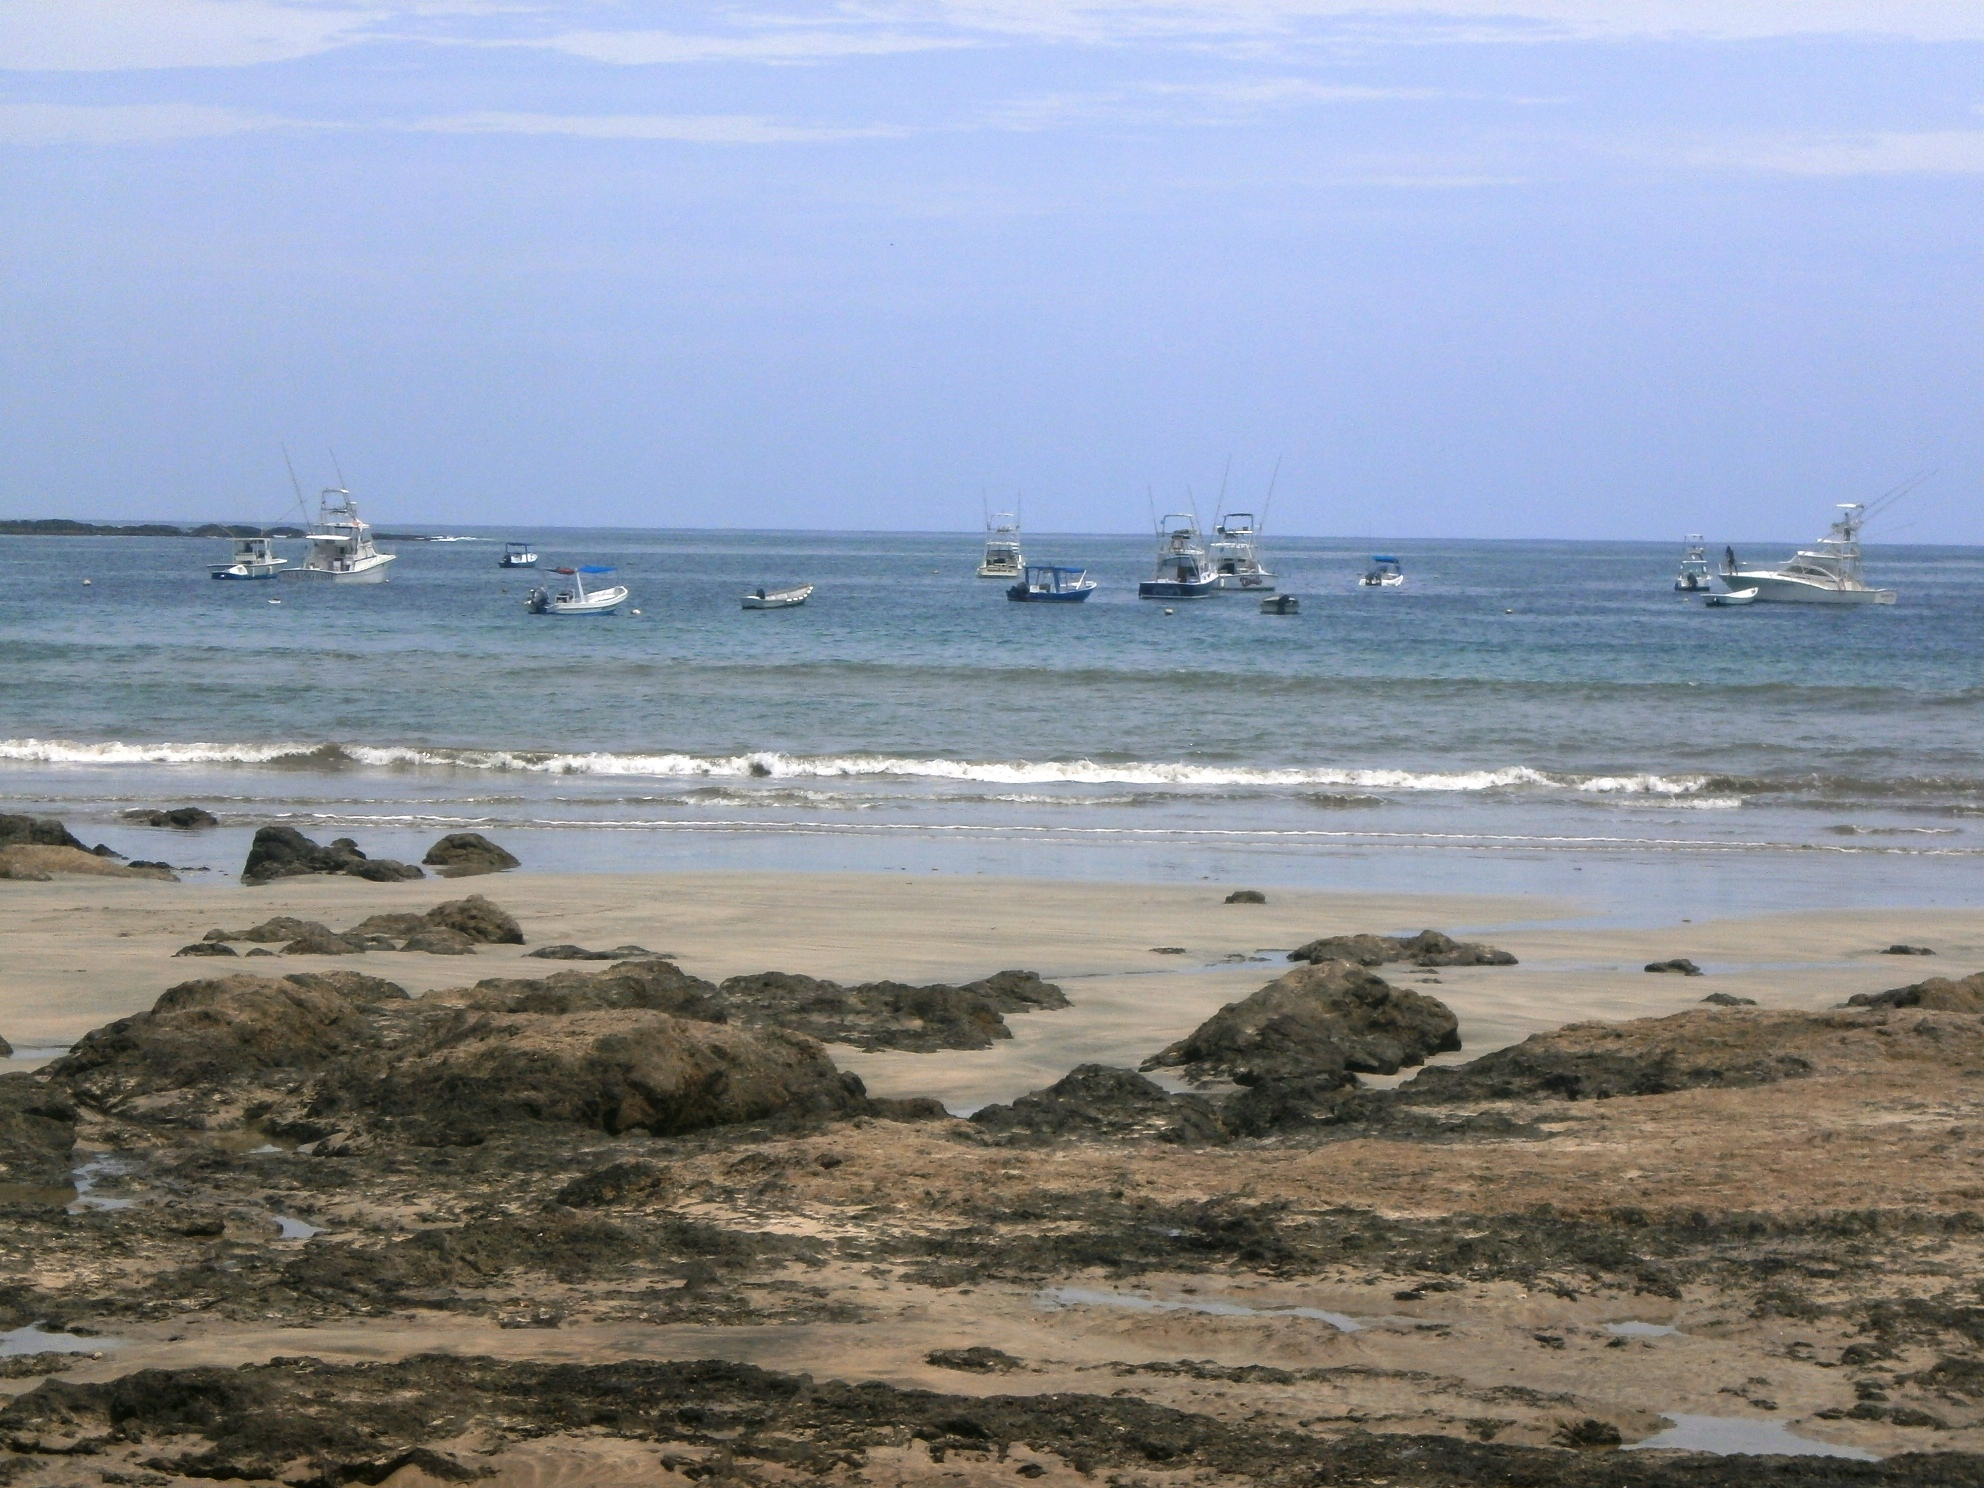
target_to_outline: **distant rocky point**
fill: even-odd
[[[273,538],[302,538],[307,534],[304,528],[286,525],[265,528],[247,524],[207,523],[192,527],[161,523],[116,524],[83,522],[68,519],[43,518],[0,520],[0,536],[71,536],[226,538],[268,537]],[[377,532],[374,538],[393,541],[429,541],[432,535],[407,533]]]

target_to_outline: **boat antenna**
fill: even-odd
[[[1282,457],[1277,455],[1259,522],[1258,530],[1264,534],[1266,528],[1276,484],[1278,479],[1279,466],[1282,461]]]
[[[1230,452],[1223,471],[1216,512],[1216,523],[1223,520],[1224,510],[1224,503],[1233,456]],[[1196,509],[1194,513],[1196,523]]]
[[[1154,490],[1151,485],[1147,482],[1147,501],[1153,532],[1160,532],[1158,516],[1155,510]]]
[[[309,517],[301,488],[285,443],[281,446],[293,489],[300,518],[306,527],[309,525]]]
[[[344,491],[345,481],[333,449],[328,451],[336,474],[340,491]]]
[[[1867,505],[1862,518],[1863,524],[1900,500],[1931,478],[1937,471],[1932,468],[1918,473],[1883,494]]]

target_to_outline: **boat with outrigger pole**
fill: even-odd
[[[1824,537],[1777,568],[1745,568],[1731,547],[1726,547],[1719,576],[1730,596],[1751,593],[1754,602],[1841,605],[1894,605],[1898,599],[1895,591],[1869,585],[1864,578],[1861,533],[1865,525],[1929,478],[1933,472],[1924,472],[1883,494],[1872,503],[1837,503],[1839,514]]]

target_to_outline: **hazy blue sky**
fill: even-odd
[[[1817,535],[1831,505],[1938,467],[1876,538],[1984,543],[1984,0],[1357,0],[679,0],[0,0],[0,515],[282,517],[286,440],[309,486],[329,475],[328,444],[377,520],[920,528],[976,526],[981,494],[1024,490],[1029,527],[1130,531],[1192,486],[1208,510],[1230,455],[1236,495],[1257,497],[1281,458],[1273,524],[1285,531],[1397,535],[1746,538]]]

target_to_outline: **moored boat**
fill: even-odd
[[[1209,559],[1218,587],[1223,590],[1241,590],[1270,593],[1275,589],[1275,576],[1265,565],[1259,551],[1260,529],[1252,513],[1234,512],[1218,520],[1208,548]]]
[[[1020,578],[1024,567],[1019,519],[1016,513],[991,513],[986,516],[987,537],[977,575],[982,578]]]
[[[742,608],[748,610],[765,610],[791,608],[804,604],[814,591],[814,584],[802,584],[783,588],[770,589],[761,587],[742,597]]]
[[[555,594],[543,587],[533,588],[526,599],[526,607],[531,613],[567,617],[576,617],[609,615],[629,598],[629,589],[617,585],[588,591],[584,578],[613,573],[613,567],[592,565],[575,567],[556,567],[552,572],[571,579],[571,588]]]
[[[1358,578],[1358,586],[1376,588],[1401,587],[1405,581],[1399,559],[1392,555],[1373,555],[1371,562],[1372,566]]]
[[[1676,592],[1705,592],[1713,587],[1711,570],[1705,555],[1705,543],[1701,534],[1689,534],[1685,540],[1686,544],[1674,585]]]
[[[265,536],[234,538],[232,558],[229,563],[210,565],[210,577],[215,580],[239,581],[272,579],[290,563],[288,559],[275,554],[271,539]]]
[[[1179,513],[1164,516],[1158,528],[1158,546],[1153,577],[1139,584],[1138,597],[1150,599],[1197,599],[1217,593],[1218,579],[1210,567],[1207,552],[1200,540],[1195,515]]]
[[[1812,549],[1800,550],[1780,568],[1744,569],[1731,548],[1726,548],[1720,578],[1730,592],[1753,591],[1757,602],[1847,605],[1895,604],[1896,591],[1871,587],[1863,580],[1860,535],[1867,507],[1862,503],[1839,503],[1840,515]]]
[[[1710,594],[1705,599],[1704,603],[1711,607],[1738,607],[1753,604],[1759,598],[1759,592],[1755,587],[1730,592]]]
[[[305,534],[310,547],[302,566],[285,570],[285,576],[350,584],[384,582],[397,555],[379,552],[373,542],[371,527],[360,516],[350,492],[341,486],[326,488],[320,493],[320,516],[316,528]]]
[[[499,568],[535,568],[538,562],[538,556],[530,544],[518,542],[506,542],[504,552],[499,561]]]
[[[1290,594],[1272,594],[1261,599],[1260,606],[1261,613],[1280,616],[1293,615],[1299,613],[1299,601],[1297,596]]]
[[[1046,565],[1026,565],[1022,581],[1007,588],[1007,597],[1010,601],[1041,603],[1077,603],[1085,601],[1097,586],[1096,581],[1088,578],[1086,569]]]

